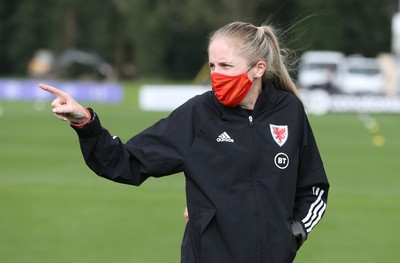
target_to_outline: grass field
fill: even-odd
[[[67,124],[56,120],[50,112],[50,101],[43,104],[31,102],[0,102],[0,263],[69,263],[73,262],[92,263],[134,263],[179,262],[180,243],[185,223],[182,213],[185,206],[183,175],[148,180],[139,188],[110,182],[94,175],[85,165],[81,156],[76,134]],[[358,262],[362,263],[393,262],[398,258],[400,210],[400,115],[376,115],[362,116],[355,114],[330,114],[325,116],[309,116],[321,151],[331,184],[327,213],[322,221],[314,230],[296,258],[296,263],[317,263]],[[110,131],[125,140],[168,113],[140,112],[137,106],[137,85],[127,83],[124,103],[114,105],[92,105],[101,117],[102,122]],[[377,146],[372,143],[375,136],[383,136],[377,139]],[[380,147],[382,137],[386,140]]]

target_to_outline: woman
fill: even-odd
[[[239,262],[292,262],[298,249],[325,212],[329,185],[315,140],[302,104],[296,95],[296,89],[285,67],[280,47],[271,27],[267,26],[257,27],[249,23],[235,22],[218,29],[210,38],[208,50],[211,73],[212,90],[191,99],[175,110],[166,118],[133,137],[125,144],[102,127],[98,117],[92,109],[85,109],[67,94],[55,88],[42,84],[41,88],[57,96],[52,104],[53,112],[60,120],[69,120],[79,136],[82,152],[88,166],[98,175],[117,182],[138,185],[151,176],[157,177],[184,172],[186,180],[186,190],[189,218],[182,243],[182,262]]]

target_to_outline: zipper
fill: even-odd
[[[252,163],[251,176],[252,192],[256,210],[256,241],[256,245],[257,263],[262,261],[261,260],[262,238],[259,229],[261,229],[260,226],[260,209],[256,191],[256,184],[255,171],[254,173],[257,158],[256,157],[256,152],[254,148],[256,144],[254,136],[253,128],[254,122],[253,123],[253,118],[250,114],[249,117],[249,123],[251,130],[251,135],[253,150],[253,158]]]
[[[250,114],[249,116],[249,121],[250,127],[253,127],[253,118]]]

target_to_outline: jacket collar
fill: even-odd
[[[287,95],[283,90],[279,89],[271,82],[267,80],[263,85],[263,89],[258,98],[255,105],[253,113],[255,115],[267,111],[271,111],[276,105],[281,100]]]

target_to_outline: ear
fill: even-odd
[[[261,78],[264,74],[266,72],[267,66],[266,62],[262,60],[261,60],[256,63],[255,67],[257,71],[256,70],[255,77],[257,78]]]

